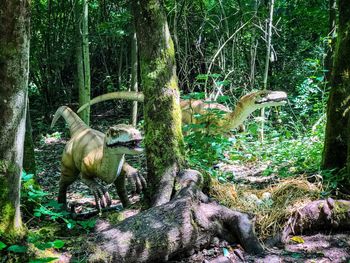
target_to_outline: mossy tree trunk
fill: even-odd
[[[183,138],[181,128],[181,112],[179,102],[179,98],[178,82],[176,74],[174,45],[170,35],[166,17],[158,0],[147,0],[143,1],[133,1],[133,7],[136,24],[136,28],[140,60],[141,79],[145,96],[144,107],[145,131],[145,145],[147,158],[148,180],[148,199],[153,206],[167,203],[170,199],[175,177],[182,160],[183,144]]]
[[[14,238],[22,235],[23,231],[20,212],[20,181],[23,158],[23,150],[25,131],[25,124],[29,62],[29,10],[30,0],[2,0],[0,6],[0,110],[0,212],[0,235],[4,238]]]
[[[77,73],[76,79],[79,92],[79,107],[90,101],[91,80],[90,77],[90,64],[89,49],[88,26],[88,0],[83,0],[81,5],[80,0],[75,0],[76,32],[76,51]],[[84,122],[89,126],[90,118],[90,105],[84,110],[79,115]]]
[[[348,121],[349,111],[350,81],[350,2],[346,0],[339,0],[339,16],[338,35],[330,84],[331,88],[328,104],[326,133],[323,157],[323,168],[344,168],[350,160],[349,157],[349,128]]]

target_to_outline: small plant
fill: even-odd
[[[59,204],[56,200],[48,199],[47,198],[50,194],[44,191],[37,185],[36,185],[32,174],[26,174],[23,170],[22,177],[22,181],[23,185],[22,192],[22,203],[29,207],[33,208],[33,216],[39,218],[44,218],[48,220],[57,221],[57,220],[65,222],[68,229],[72,229],[77,225],[79,225],[88,232],[95,226],[96,220],[76,221],[70,218],[70,213],[62,209],[62,204]]]

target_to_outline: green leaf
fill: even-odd
[[[23,182],[27,182],[28,181],[34,177],[34,174],[26,174],[23,170],[22,174],[22,178]]]
[[[42,243],[36,243],[35,246],[36,247],[41,250],[46,250],[44,249],[52,248],[53,246],[53,242],[46,242]]]
[[[208,75],[206,74],[199,74],[196,76],[196,80],[207,80],[208,79]]]
[[[70,229],[74,228],[74,227],[76,224],[76,222],[72,220],[65,220],[67,228]]]
[[[65,242],[61,240],[55,240],[53,243],[53,247],[57,249],[58,249],[62,248],[65,244]]]
[[[299,259],[302,258],[302,254],[301,253],[297,253],[295,252],[291,254],[291,257],[295,259]]]
[[[47,204],[46,202],[46,206],[49,206],[57,209],[61,209],[63,205],[63,204],[57,202],[57,200],[50,200]]]
[[[34,215],[36,217],[40,217],[41,215],[41,213],[39,212],[35,212]]]
[[[8,246],[4,243],[0,241],[0,251],[4,249],[4,248]]]
[[[27,251],[27,247],[25,246],[15,245],[13,245],[9,247],[8,246],[7,251],[9,251],[17,253],[25,253]]]
[[[48,258],[43,258],[33,259],[28,262],[31,263],[44,263],[51,262],[51,261],[59,259],[60,258],[54,257],[46,257]]]
[[[96,219],[91,219],[93,220],[81,221],[77,222],[84,228],[86,228],[84,229],[94,228],[96,224]]]

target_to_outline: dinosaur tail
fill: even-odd
[[[68,107],[66,106],[61,106],[56,111],[51,124],[51,129],[54,126],[58,119],[62,116],[65,120],[70,130],[70,135],[72,136],[78,131],[82,129],[88,128],[88,126],[81,120],[79,116]]]

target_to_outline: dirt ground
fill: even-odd
[[[318,233],[306,236],[304,235],[300,236],[304,242],[302,243],[296,243],[292,241],[283,247],[266,246],[266,254],[261,256],[253,256],[245,254],[243,250],[236,244],[230,244],[219,239],[213,240],[212,246],[197,252],[188,258],[170,262],[176,263],[205,262],[218,263],[241,262],[257,262],[261,263],[294,262],[350,262],[350,232],[344,233]],[[66,140],[49,138],[43,143],[38,144],[36,151],[39,167],[46,167],[38,174],[38,181],[42,188],[55,198],[57,196],[60,165],[60,159]],[[87,207],[93,208],[94,200],[86,186],[80,183],[74,183],[69,192],[68,199],[79,204],[83,204],[83,210]],[[74,254],[76,250],[67,248],[67,251],[62,254],[59,262],[72,262],[76,255]],[[70,244],[78,245],[82,238],[78,236],[72,236]],[[114,200],[113,204],[119,204],[114,189],[110,188]],[[125,216],[134,215],[134,211],[124,211]],[[242,170],[247,173],[247,168]],[[258,176],[259,171],[253,176]],[[247,176],[250,176],[248,171]],[[138,201],[138,198],[133,199]]]

